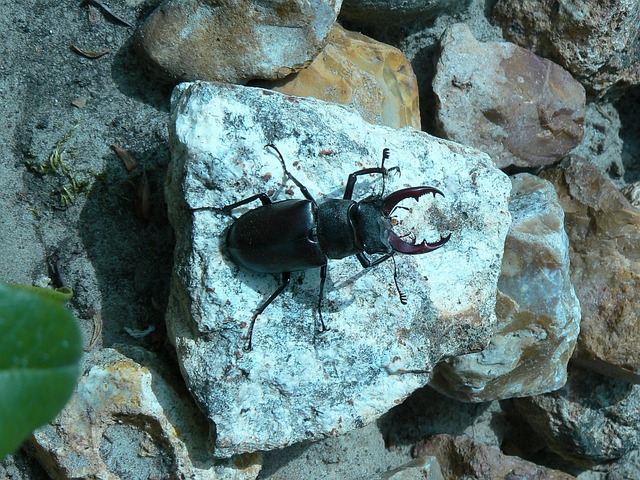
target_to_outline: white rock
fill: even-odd
[[[278,448],[298,441],[334,435],[368,424],[427,382],[434,364],[445,357],[478,349],[489,339],[495,319],[495,297],[504,241],[510,221],[507,202],[511,184],[485,154],[408,128],[397,130],[369,124],[347,108],[313,99],[302,99],[260,89],[217,84],[195,83],[178,85],[172,99],[171,159],[166,188],[169,216],[176,232],[175,268],[167,314],[168,333],[175,345],[187,384],[203,411],[216,425],[216,456],[226,457],[243,452]],[[219,208],[264,191],[275,200],[303,198],[298,189],[285,178],[278,158],[265,144],[276,143],[292,172],[316,199],[341,198],[349,172],[379,165],[383,147],[392,153],[385,166],[400,166],[401,176],[391,175],[386,182],[386,193],[410,186],[430,185],[441,189],[447,196],[406,201],[414,212],[400,221],[417,220],[416,230],[431,242],[451,232],[451,240],[442,248],[429,254],[409,256],[397,255],[398,281],[409,301],[401,305],[394,286],[392,261],[364,272],[355,257],[330,261],[322,316],[331,330],[317,334],[318,269],[293,274],[290,287],[258,317],[253,335],[253,351],[244,352],[246,328],[255,310],[281,283],[278,275],[255,274],[234,265],[224,253],[225,229],[234,221],[226,214],[202,207]],[[359,179],[356,198],[381,191],[380,175]],[[257,200],[245,208],[259,207]]]

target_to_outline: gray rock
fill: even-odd
[[[334,435],[368,424],[427,382],[433,365],[444,357],[479,349],[489,338],[495,319],[495,292],[504,241],[510,218],[506,203],[511,184],[483,153],[407,128],[399,130],[368,124],[358,115],[343,107],[317,100],[292,97],[265,90],[217,84],[195,83],[178,85],[172,99],[171,160],[166,188],[169,217],[177,233],[174,275],[167,313],[168,334],[175,344],[187,385],[207,416],[215,425],[217,456],[224,457],[243,452],[274,449],[299,441]],[[278,275],[256,274],[234,266],[223,251],[224,232],[233,220],[215,209],[264,191],[277,200],[302,197],[297,188],[285,178],[279,160],[265,145],[274,142],[279,148],[293,173],[317,199],[341,197],[348,174],[361,168],[379,166],[383,147],[392,151],[386,166],[400,166],[402,175],[387,177],[386,192],[421,184],[442,188],[446,198],[427,196],[404,203],[413,211],[398,210],[398,228],[414,230],[416,238],[435,241],[443,234],[452,233],[451,240],[443,248],[426,255],[396,256],[399,283],[409,300],[405,306],[399,302],[393,282],[394,263],[387,262],[365,272],[354,257],[330,262],[322,314],[330,330],[322,335],[316,333],[319,276],[316,269],[293,274],[292,284],[258,319],[253,336],[253,351],[244,352],[246,328],[255,310],[281,283]],[[356,199],[381,191],[380,174],[358,180]]]
[[[518,2],[499,0],[494,9],[496,22],[502,26],[505,37],[517,44],[555,61],[571,72],[588,90],[601,96],[610,89],[636,85],[640,82],[640,0],[620,0],[605,2],[598,0],[587,0],[578,4],[571,2],[551,2],[540,0],[526,0]]]
[[[640,478],[640,450],[634,450],[623,457],[609,468],[607,473],[606,480],[627,480]]]
[[[513,220],[506,240],[501,274],[498,283],[498,296],[496,310],[499,325],[498,331],[484,351],[447,359],[436,366],[431,385],[442,393],[463,401],[485,401],[535,395],[555,390],[563,386],[566,381],[566,368],[577,341],[580,324],[580,306],[569,276],[569,243],[564,228],[564,213],[553,186],[550,182],[528,174],[512,177],[513,187],[509,204]]]
[[[437,120],[443,135],[447,138],[479,149],[489,154],[498,167],[503,168],[512,165],[531,167],[546,165],[556,162],[579,144],[582,138],[585,113],[585,89],[563,68],[513,44],[505,42],[478,42],[465,24],[454,24],[446,30],[441,40],[441,50],[433,83],[437,106]]]
[[[612,104],[591,102],[587,105],[586,114],[585,132],[582,142],[571,152],[586,159],[611,179],[618,188],[624,185],[625,168],[622,157],[623,141],[619,135],[621,124],[620,117],[617,110]]]
[[[159,68],[173,80],[212,80],[243,84],[253,79],[273,79],[282,78],[301,69],[314,59],[323,46],[326,38],[335,21],[341,5],[341,0],[290,0],[278,1],[238,0],[219,2],[196,0],[167,0],[153,12],[137,32],[135,43],[142,57]]]
[[[621,189],[621,192],[630,203],[632,205],[636,208],[640,209],[640,182],[635,182],[628,185]]]
[[[640,447],[640,385],[636,385],[575,367],[570,367],[568,382],[562,389],[548,394],[513,400],[518,411],[537,433],[545,439],[550,449],[581,467],[590,468],[613,461]]]

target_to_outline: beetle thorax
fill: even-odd
[[[324,253],[328,258],[335,259],[339,259],[359,253],[363,250],[357,248],[355,242],[355,232],[351,222],[349,212],[357,202],[351,200],[329,199],[318,206],[317,230],[318,241]]]

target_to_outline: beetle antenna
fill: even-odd
[[[395,256],[391,255],[391,258],[393,262],[394,266],[394,280],[395,284],[400,300],[401,304],[406,305],[407,303],[407,298],[405,294],[401,291],[398,283],[397,266],[395,258]]]

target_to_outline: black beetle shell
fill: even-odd
[[[355,247],[355,234],[350,217],[350,211],[357,203],[351,200],[335,199],[329,199],[319,205],[318,210],[318,236],[322,249],[329,259],[341,259],[355,254],[361,251]]]
[[[263,273],[277,273],[298,271],[323,266],[328,262],[318,242],[316,231],[316,206],[309,200],[285,200],[253,209],[241,216],[233,223],[228,232],[226,242],[229,254],[235,263],[252,271]]]

